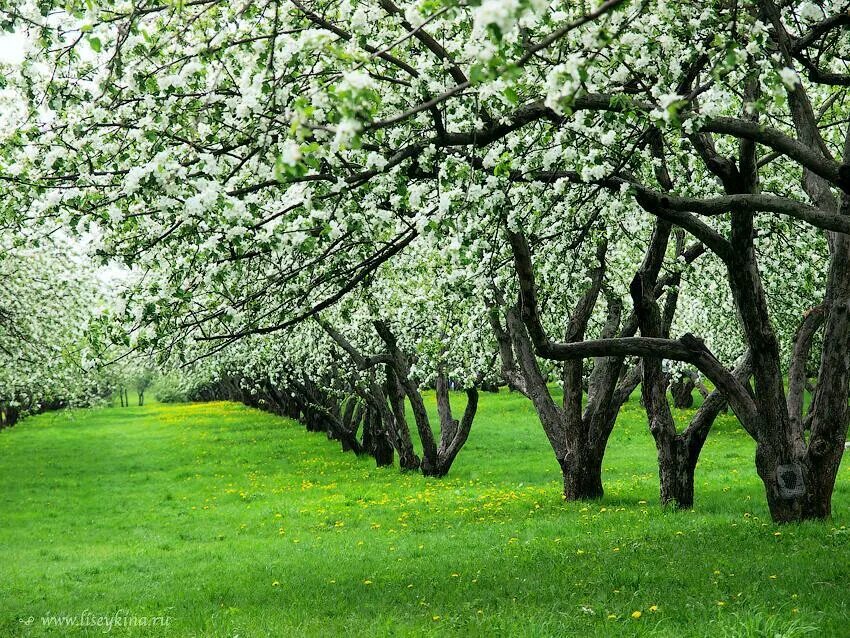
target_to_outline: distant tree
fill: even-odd
[[[133,384],[138,396],[138,405],[143,407],[145,391],[153,384],[156,377],[156,369],[146,366],[138,370],[135,374],[133,380]]]

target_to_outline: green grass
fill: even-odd
[[[341,453],[337,445],[289,421],[231,403],[155,405],[44,414],[0,434],[0,636],[87,635],[180,636],[470,635],[491,636],[845,636],[850,635],[850,553],[848,467],[841,470],[834,500],[834,522],[777,527],[770,522],[753,464],[753,444],[729,416],[722,418],[710,437],[698,468],[695,512],[665,512],[658,506],[655,450],[636,399],[624,408],[605,461],[605,499],[600,503],[564,504],[557,464],[534,415],[524,398],[485,394],[470,439],[447,479],[435,480],[374,467],[369,459]],[[45,627],[42,616],[84,614],[100,616],[170,616],[168,627]]]

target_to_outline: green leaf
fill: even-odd
[[[488,74],[486,68],[479,64],[474,64],[470,69],[469,77],[470,83],[475,84],[480,83],[484,81],[488,78]]]

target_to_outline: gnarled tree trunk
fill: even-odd
[[[453,419],[449,397],[447,380],[442,372],[438,376],[436,384],[437,401],[440,424],[440,445],[435,441],[428,414],[418,384],[410,377],[410,363],[407,356],[399,349],[396,337],[386,323],[375,320],[374,325],[377,333],[386,345],[390,360],[387,366],[387,375],[390,400],[397,422],[407,424],[404,412],[404,401],[405,395],[410,402],[423,453],[420,468],[424,476],[443,477],[448,473],[454,461],[467,439],[477,410],[478,400],[477,388],[467,388],[467,405],[461,421]]]

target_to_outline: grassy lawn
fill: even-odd
[[[146,406],[52,413],[29,419],[0,435],[0,636],[132,635],[221,637],[358,635],[605,636],[850,636],[850,488],[850,467],[840,471],[832,523],[779,526],[771,524],[753,464],[753,445],[731,417],[721,419],[710,436],[697,471],[696,512],[664,512],[658,506],[655,450],[636,397],[626,406],[610,443],[604,474],[606,497],[600,503],[564,504],[556,462],[532,410],[524,398],[485,394],[470,438],[448,478],[440,481],[374,467],[372,460],[341,453],[337,444],[284,419],[229,403]],[[48,627],[44,615],[100,617],[168,617],[167,627]]]

